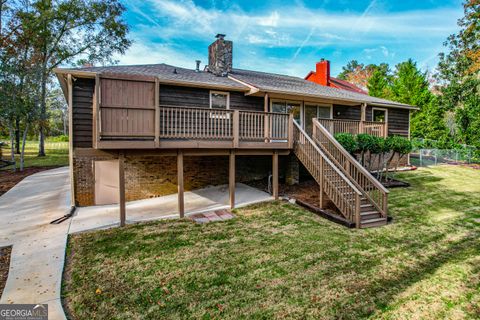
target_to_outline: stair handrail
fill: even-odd
[[[353,191],[352,194],[354,194],[354,202],[351,208],[353,215],[350,219],[353,219],[357,227],[360,227],[360,211],[361,197],[363,194],[350,180],[326,155],[317,145],[310,137],[301,127],[297,122],[293,120],[294,127],[301,135],[305,140],[320,156],[323,163],[321,166],[320,171],[321,178],[319,177],[322,183],[322,189],[327,189],[327,182],[325,178],[325,171],[324,166],[326,165],[337,174],[340,179]],[[328,181],[331,185],[335,191],[342,199],[343,205],[349,201],[345,197],[345,191],[338,190],[338,186],[335,186],[333,182]],[[294,150],[300,144],[300,140],[298,135],[297,139],[294,139]],[[321,182],[317,181],[320,185]],[[343,211],[342,214],[346,214]]]
[[[383,217],[386,217],[388,212],[388,197],[389,191],[365,168],[347,151],[317,119],[313,119],[314,129],[313,138],[324,151],[329,154],[331,158],[336,164],[353,182],[362,193],[375,207],[379,211]],[[358,175],[352,175],[350,168],[345,168],[345,165],[341,164],[339,159],[331,152],[327,148],[318,138],[316,129],[319,129],[322,134],[344,157],[347,162],[356,169],[358,173],[364,177],[370,183],[374,186],[381,196],[379,199],[374,199],[368,192],[372,190],[367,190],[366,186],[359,182],[360,178]]]

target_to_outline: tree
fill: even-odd
[[[464,17],[458,20],[458,24],[461,29],[457,34],[450,35],[444,45],[450,50],[447,54],[441,52],[437,78],[440,84],[441,95],[439,100],[442,107],[455,114],[456,128],[458,132],[458,142],[475,145],[480,149],[480,106],[480,5],[480,1],[476,0],[468,0],[463,3],[464,11]]]
[[[112,58],[115,53],[124,53],[131,43],[127,38],[128,27],[121,17],[126,8],[117,0],[38,0],[32,2],[28,8],[24,7],[17,12],[26,34],[31,35],[32,49],[39,58],[39,84],[40,94],[39,101],[40,105],[39,116],[39,156],[45,156],[44,142],[47,119],[47,88],[53,69],[63,64],[72,63],[74,59],[80,58],[91,63],[100,63],[113,62]]]
[[[348,61],[347,66],[342,67],[343,71],[338,75],[338,78],[348,81],[352,83],[365,90],[366,90],[367,86],[368,80],[372,75],[373,73],[379,66],[373,64],[365,65],[362,63],[358,63],[358,60],[353,60],[349,62]]]
[[[412,137],[416,137],[439,140],[449,140],[449,132],[444,120],[445,116],[445,110],[438,105],[438,100],[430,90],[428,76],[428,72],[423,72],[418,69],[416,63],[410,59],[405,62],[397,64],[391,88],[392,99],[399,102],[416,106],[421,109],[413,114],[411,120],[411,133]]]
[[[391,97],[391,87],[393,79],[392,75],[390,74],[390,70],[388,64],[382,63],[380,66],[376,67],[372,75],[367,82],[367,87],[369,95],[371,96],[388,99]]]

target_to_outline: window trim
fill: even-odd
[[[226,100],[226,109],[224,110],[229,110],[230,108],[230,92],[226,91],[222,91],[210,90],[209,93],[209,108],[212,109],[212,94],[219,94],[226,95],[227,99]],[[216,110],[220,110],[222,109],[218,109]]]
[[[375,110],[384,111],[385,113],[385,119],[384,123],[388,123],[388,109],[384,108],[373,107],[372,109],[371,116],[371,121],[374,122],[375,122],[374,113]]]
[[[303,129],[304,120],[303,122],[304,112],[304,101],[300,100],[293,100],[277,98],[275,99],[270,99],[269,104],[269,111],[272,112],[273,108],[273,103],[278,102],[283,102],[287,104],[287,103],[298,104],[300,105],[300,125]]]
[[[303,105],[304,109],[305,108],[308,106],[313,106],[317,107],[316,117],[318,118],[318,107],[329,107],[330,109],[330,118],[328,119],[333,119],[333,104],[325,103],[319,103],[315,102],[305,101]],[[303,123],[305,123],[305,119],[303,119]],[[303,112],[303,113],[305,117],[305,112]]]

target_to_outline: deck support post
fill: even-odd
[[[264,119],[264,129],[265,143],[268,143],[270,140],[270,133],[269,135],[270,129],[269,119],[268,115],[265,114]],[[265,93],[264,100],[264,111],[265,113],[269,112],[269,97],[268,93]]]
[[[236,171],[235,164],[235,151],[231,149],[229,157],[229,191],[230,207],[232,210],[235,206],[235,182],[236,174],[235,176]]]
[[[319,208],[323,210],[324,198],[324,161],[323,157],[320,157],[320,165],[319,163],[320,169],[319,190]]]
[[[367,105],[366,103],[362,103],[361,108],[361,116],[359,128],[359,133],[365,133],[364,124],[365,126],[366,116],[366,109]]]
[[[278,176],[278,152],[279,151],[275,150],[272,157],[272,194],[275,200],[278,200],[279,195]]]
[[[184,218],[185,211],[184,206],[184,170],[183,165],[184,167],[183,151],[179,150],[177,154],[177,175],[178,197],[178,209],[180,217],[180,218]]]
[[[154,114],[155,118],[154,122],[155,126],[155,140],[154,140],[156,149],[157,148],[159,148],[160,142],[160,115],[159,102],[160,86],[159,79],[155,77],[155,95],[154,100],[155,98],[154,104],[155,110]]]
[[[125,226],[126,222],[126,210],[125,189],[125,179],[124,164],[125,158],[123,153],[119,153],[119,197],[120,225],[121,227]]]
[[[68,96],[67,100],[68,104],[68,120],[69,138],[70,136],[69,143],[69,167],[70,189],[70,195],[71,207],[74,207],[76,205],[75,194],[74,172],[73,141],[73,82],[72,75],[68,73],[67,78],[67,88]]]

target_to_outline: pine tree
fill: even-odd
[[[412,137],[417,137],[445,141],[449,140],[449,132],[444,120],[445,110],[439,107],[437,98],[430,91],[427,72],[423,72],[418,69],[416,64],[411,58],[405,62],[397,64],[391,88],[392,95],[392,99],[399,102],[419,107],[421,109],[414,113],[411,119],[411,133]]]

